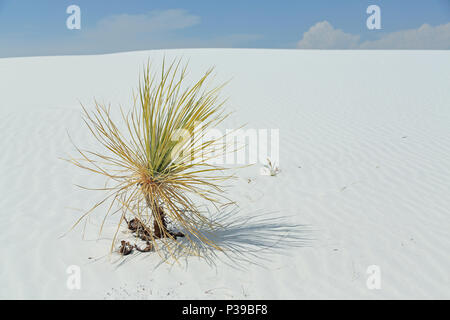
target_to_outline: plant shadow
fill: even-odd
[[[193,255],[202,258],[210,265],[216,267],[218,262],[224,263],[234,268],[243,269],[250,264],[263,266],[276,255],[291,254],[293,248],[311,247],[314,240],[314,231],[309,225],[297,224],[293,222],[293,217],[279,215],[275,212],[255,212],[251,215],[241,216],[239,208],[235,205],[224,210],[205,210],[208,221],[199,221],[197,231],[212,243],[206,243],[188,232],[182,230],[186,237],[178,239],[177,251],[164,252],[163,256],[167,258],[160,262],[170,261],[170,256],[182,257],[176,260],[187,266]]]

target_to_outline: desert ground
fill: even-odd
[[[0,59],[0,287],[0,299],[378,299],[450,298],[450,51],[340,51],[233,49],[180,49],[131,52],[105,55],[8,58]],[[75,154],[70,138],[79,146],[95,146],[81,118],[81,103],[88,109],[93,107],[94,99],[115,108],[129,106],[143,66],[149,60],[158,65],[164,57],[168,60],[181,57],[189,61],[189,70],[194,78],[215,65],[216,82],[231,80],[222,93],[228,97],[227,108],[234,112],[222,127],[227,128],[279,129],[279,174],[271,176],[260,175],[261,163],[236,170],[237,179],[229,183],[228,196],[236,201],[236,206],[216,217],[230,225],[216,238],[231,254],[207,251],[204,258],[189,256],[174,264],[164,263],[156,253],[135,253],[124,257],[109,251],[117,220],[111,218],[100,236],[98,230],[103,217],[102,208],[94,212],[87,223],[70,230],[80,215],[102,198],[102,192],[82,190],[75,185],[102,187],[104,178],[86,172],[60,159]],[[79,267],[80,288],[69,287],[72,266]],[[371,285],[372,270],[377,270],[377,286]],[[128,237],[123,228],[118,237]]]

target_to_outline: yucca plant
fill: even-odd
[[[95,109],[90,112],[83,106],[84,121],[93,137],[98,141],[104,152],[95,152],[76,148],[82,158],[69,160],[75,165],[106,177],[114,185],[100,189],[108,192],[103,199],[81,216],[76,225],[102,204],[110,200],[109,208],[106,213],[100,228],[101,233],[106,218],[115,212],[121,212],[121,217],[114,236],[111,250],[114,250],[120,226],[125,224],[149,245],[148,249],[160,252],[163,247],[176,259],[180,247],[195,249],[197,243],[206,244],[220,250],[220,247],[197,226],[208,224],[214,230],[214,222],[205,217],[199,208],[205,201],[217,207],[228,202],[224,195],[222,182],[232,177],[222,171],[227,169],[210,163],[212,158],[221,156],[228,150],[221,144],[223,137],[209,138],[206,134],[209,129],[216,126],[229,115],[223,111],[225,100],[220,99],[219,92],[223,85],[209,88],[208,83],[213,69],[208,70],[194,85],[186,85],[187,65],[182,66],[180,58],[167,66],[163,61],[160,72],[153,73],[149,62],[145,67],[133,105],[128,111],[120,109],[120,123],[114,120],[111,108],[95,102]],[[168,222],[173,223],[182,233],[169,230]]]

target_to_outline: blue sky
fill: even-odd
[[[214,47],[276,48],[303,49],[450,49],[450,0],[344,0],[277,1],[231,0],[225,1],[203,0],[180,1],[170,0],[82,0],[78,1],[54,0],[0,0],[0,57],[65,54],[87,54],[161,48]],[[69,30],[66,26],[66,8],[73,3],[81,8],[81,30]],[[367,7],[375,4],[381,8],[381,30],[370,30],[366,27]]]

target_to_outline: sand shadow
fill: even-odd
[[[223,210],[217,210],[213,212],[206,210],[207,222],[198,222],[198,230],[222,250],[219,250],[191,235],[189,238],[179,238],[178,252],[174,254],[182,258],[177,260],[187,267],[192,256],[189,252],[195,252],[210,265],[214,267],[219,262],[224,263],[234,268],[243,269],[250,264],[264,266],[265,262],[271,261],[275,255],[283,255],[292,254],[292,248],[310,247],[314,240],[314,231],[311,226],[293,223],[294,217],[281,216],[276,212],[266,212],[262,211],[244,215],[238,207],[234,205]],[[167,251],[167,258],[165,262],[170,261],[170,255]]]

